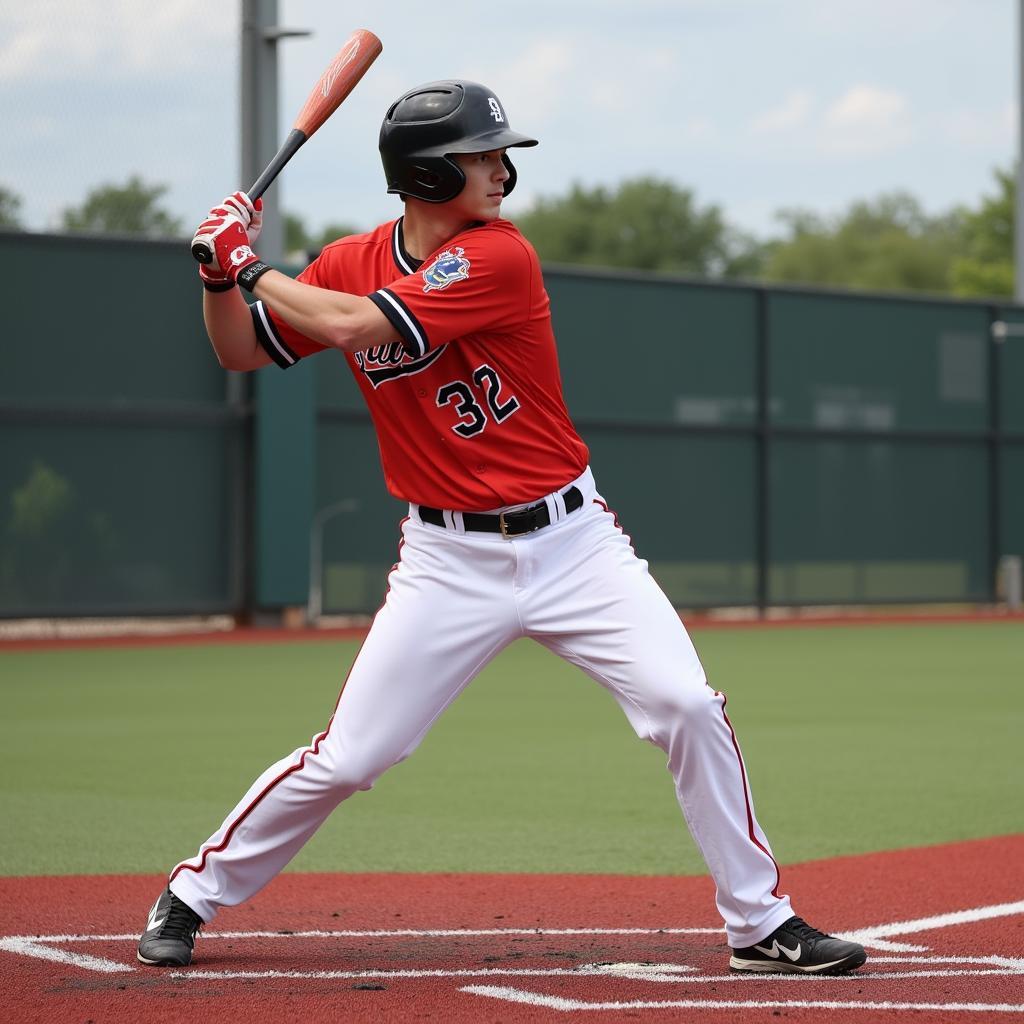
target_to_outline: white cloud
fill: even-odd
[[[887,129],[904,116],[908,107],[906,98],[900,94],[868,85],[858,85],[851,88],[826,111],[826,123],[837,128],[852,129]]]
[[[29,26],[21,26],[0,45],[0,80],[8,80],[28,77],[32,74],[46,47],[45,33],[40,29]]]
[[[780,103],[756,115],[750,123],[750,135],[778,143],[774,150],[791,155],[798,153],[831,159],[876,156],[904,146],[914,127],[910,115],[910,102],[902,93],[867,84],[850,86],[823,109],[810,91],[803,89],[792,90]]]
[[[810,94],[805,91],[794,91],[789,94],[782,103],[755,117],[751,124],[752,133],[759,135],[770,135],[784,132],[805,125],[812,108],[812,100]]]
[[[238,34],[237,17],[232,8],[229,16],[210,17],[210,5],[202,0],[166,0],[142,9],[134,0],[77,0],[72,4],[58,0],[37,0],[30,4],[9,4],[0,21],[0,81],[60,81],[88,71],[90,78],[159,73],[162,67],[172,74],[184,67],[198,67],[227,42],[231,49],[223,49],[225,60],[236,61],[234,41]],[[203,35],[197,38],[194,30],[203,24]]]
[[[468,77],[482,82],[495,89],[500,95],[512,92],[515,96],[513,124],[540,124],[554,113],[552,97],[562,95],[565,79],[573,73],[577,64],[576,50],[569,42],[556,38],[541,38],[503,63],[491,59],[486,68],[473,69]]]
[[[907,144],[911,131],[910,105],[904,94],[865,84],[859,84],[850,88],[825,111],[821,147],[826,152],[844,156],[859,156],[876,155]]]

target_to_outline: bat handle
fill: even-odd
[[[191,252],[194,259],[199,263],[204,265],[208,265],[212,263],[214,258],[214,254],[211,246],[206,242],[202,240],[195,240],[191,247]]]
[[[250,188],[247,194],[253,203],[263,195],[284,167],[307,140],[307,135],[300,130],[293,128],[276,154]]]
[[[265,192],[287,163],[307,139],[307,135],[299,129],[292,129],[278,152],[246,193],[254,204]],[[201,264],[208,265],[214,261],[214,251],[206,240],[196,240],[191,247],[193,258]]]

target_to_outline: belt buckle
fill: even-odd
[[[516,509],[510,512],[503,512],[498,515],[500,533],[506,539],[513,539],[530,534],[540,529],[542,524],[536,524],[536,514],[541,505],[524,508]],[[529,513],[534,517],[531,524],[518,529],[514,526],[510,526],[505,517],[511,515],[523,516]]]

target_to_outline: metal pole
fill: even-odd
[[[284,29],[278,26],[278,0],[242,0],[241,85],[240,93],[241,143],[241,188],[249,188],[279,149],[278,106],[278,42],[283,38],[311,35],[308,31]],[[284,255],[284,236],[281,209],[281,182],[280,177],[263,197],[264,211],[263,226],[257,247],[260,256],[269,262],[280,262]]]
[[[278,0],[242,0],[241,105],[241,188],[248,188],[273,156],[278,148],[278,69],[276,41],[267,39],[265,30],[276,27],[278,14]],[[263,228],[259,242],[259,254],[269,262],[279,261],[284,250],[280,208],[280,181],[276,187],[264,196]]]
[[[1018,26],[1017,66],[1018,82],[1018,112],[1017,167],[1014,242],[1015,274],[1015,298],[1018,303],[1024,302],[1024,0],[1018,0],[1017,10]]]
[[[281,29],[278,25],[278,0],[241,0],[240,80],[240,188],[249,188],[278,150],[278,63],[277,43],[281,38],[312,34],[306,31]],[[232,446],[232,485],[234,490],[235,572],[235,591],[241,594],[241,617],[250,622],[256,615],[253,562],[255,558],[255,416],[249,415],[244,420],[239,444]],[[258,253],[269,262],[281,262],[284,255],[284,236],[281,209],[281,179],[263,196],[264,210],[263,228],[257,244]],[[228,373],[227,378],[227,402],[237,407],[252,408],[252,375]]]

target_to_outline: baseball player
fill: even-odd
[[[865,963],[863,947],[822,934],[794,915],[767,840],[755,817],[744,762],[720,692],[711,688],[685,628],[602,497],[563,401],[549,304],[536,252],[499,210],[517,181],[509,150],[538,142],[511,129],[505,108],[489,88],[467,81],[440,81],[412,89],[388,108],[379,137],[388,191],[403,198],[404,215],[368,233],[339,239],[294,280],[264,264],[253,251],[262,215],[242,192],[211,210],[195,234],[212,245],[217,260],[201,270],[206,328],[223,367],[250,371],[274,362],[283,369],[321,351],[354,374],[375,426],[389,492],[409,503],[397,562],[388,575],[386,594],[324,731],[264,772],[195,855],[174,867],[138,945],[138,958],[145,964],[182,966],[191,962],[195,933],[223,907],[240,904],[279,874],[337,805],[412,753],[445,708],[506,645],[528,636],[580,668],[611,692],[637,734],[665,751],[682,813],[715,881],[735,971],[840,973]]]

